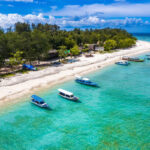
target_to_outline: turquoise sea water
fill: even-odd
[[[45,99],[52,109],[53,110],[45,110],[37,107],[30,103],[30,99],[28,97],[25,102],[19,103],[15,106],[11,106],[8,111],[1,113],[0,118],[0,150],[75,150],[141,150],[150,150],[150,61],[146,61],[143,63],[133,63],[128,67],[114,65],[88,75],[92,80],[98,83],[102,87],[98,88],[94,88],[78,84],[73,81],[70,81],[60,85],[58,85],[51,89],[47,89],[37,94]],[[57,89],[60,87],[73,92],[74,92],[76,96],[80,97],[81,103],[76,103],[63,99],[57,95]]]

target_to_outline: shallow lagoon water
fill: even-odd
[[[52,109],[53,110],[45,110],[31,104],[29,99],[26,101],[13,106],[7,111],[0,116],[0,150],[53,150],[57,149],[68,150],[98,150],[102,149],[115,150],[119,149],[124,150],[146,150],[150,149],[150,74],[150,60],[143,63],[131,63],[129,67],[113,65],[88,75],[86,75],[99,84],[101,88],[95,88],[86,86],[70,81],[38,93],[39,96],[43,97]],[[71,91],[80,98],[81,103],[77,103],[66,100],[57,95],[57,90],[59,87]]]

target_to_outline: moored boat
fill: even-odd
[[[118,61],[120,62],[116,62],[115,64],[120,65],[127,66],[131,64],[127,61]]]
[[[90,79],[78,76],[77,76],[75,80],[77,82],[81,84],[92,86],[97,87],[99,87],[98,84],[91,81],[90,80]]]
[[[122,60],[127,60],[131,57],[125,56],[124,56],[123,55]]]
[[[144,59],[136,58],[132,58],[131,61],[138,62],[144,62]],[[130,61],[130,60],[129,59],[129,61]]]
[[[32,71],[36,71],[37,69],[37,68],[31,65],[27,64],[23,64],[22,67],[24,69],[31,70]]]
[[[137,57],[128,57],[124,56],[126,57],[122,57],[122,60],[124,60],[136,62],[144,62],[144,59],[141,59]]]
[[[49,108],[48,104],[44,102],[44,100],[38,96],[37,95],[33,95],[31,96],[32,100],[31,98],[31,103],[32,103],[42,108]]]
[[[85,57],[92,57],[94,56],[90,53],[91,54],[86,54]]]
[[[78,97],[74,96],[74,94],[68,91],[62,89],[58,89],[59,93],[60,96],[66,99],[73,101],[78,101],[80,99]]]

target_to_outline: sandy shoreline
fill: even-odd
[[[121,50],[118,51],[113,53],[107,54],[94,54],[94,57],[89,58],[83,57],[85,56],[79,57],[79,60],[81,61],[77,62],[63,65],[64,66],[54,67],[52,66],[42,70],[35,72],[30,72],[27,74],[17,74],[16,76],[6,79],[2,79],[0,83],[0,105],[6,101],[8,102],[9,101],[27,94],[32,94],[37,90],[48,87],[52,87],[52,86],[63,82],[74,78],[74,76],[78,74],[82,75],[96,70],[101,69],[106,66],[110,65],[117,61],[121,59],[122,56],[132,56],[137,55],[143,53],[150,52],[150,42],[141,41],[137,41],[137,43],[135,47],[129,49]]]

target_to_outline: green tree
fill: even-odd
[[[88,48],[84,48],[83,50],[82,48],[82,52],[88,52],[90,50]]]
[[[65,59],[67,56],[66,50],[66,46],[60,46],[58,51],[60,60],[63,59]]]
[[[86,45],[85,43],[83,47],[87,49],[88,47],[87,43]]]
[[[12,69],[12,71],[15,67],[16,66],[20,64],[23,64],[24,62],[23,58],[22,55],[23,57],[23,52],[18,50],[19,51],[15,51],[17,52],[12,54],[12,57],[9,58],[8,64]]]
[[[0,54],[0,67],[2,67],[4,63],[4,59]]]
[[[80,54],[80,51],[78,46],[76,45],[72,48],[71,49],[71,54],[72,56],[76,56]]]
[[[40,61],[40,59],[42,56],[47,54],[49,50],[50,46],[50,43],[49,45],[48,40],[44,32],[43,34],[42,32],[37,30],[36,28],[32,33],[31,36],[31,48],[30,50],[31,54],[34,54],[31,56],[39,61]]]
[[[106,42],[105,40],[104,49],[105,51],[109,51],[115,49],[117,45],[117,44],[115,40],[107,40]]]
[[[72,48],[75,44],[76,44],[74,40],[69,38],[66,38],[65,41],[65,45],[67,48],[68,49]]]
[[[136,42],[135,39],[127,38],[126,39],[122,40],[124,39],[120,39],[118,42],[118,43],[117,47],[120,48],[127,48],[132,46],[135,45]]]
[[[30,32],[30,25],[26,23],[24,23],[19,22],[15,24],[15,31],[19,33],[26,32]]]
[[[135,39],[127,38],[126,37],[125,42],[127,46],[127,47],[131,47],[131,46],[136,44]]]
[[[9,51],[7,45],[8,42],[6,37],[5,34],[1,34],[0,37],[0,66],[4,64],[5,59],[9,57],[10,53],[9,55]]]
[[[11,54],[11,53],[15,53],[17,49],[22,50],[22,39],[21,34],[19,34],[16,32],[8,32],[7,34],[6,32],[6,36],[5,34],[7,41],[7,45],[9,53],[9,58]]]

